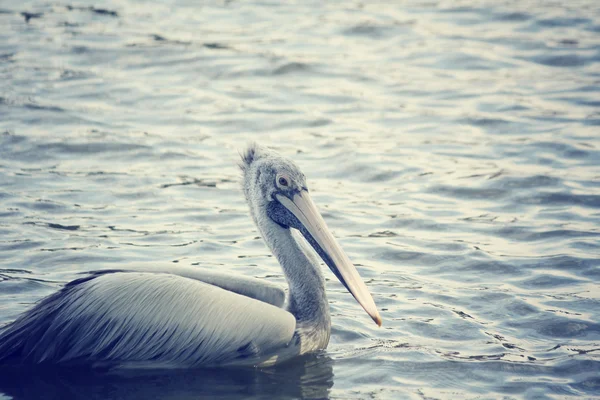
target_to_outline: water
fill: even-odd
[[[384,327],[377,328],[330,272],[326,271],[333,323],[332,339],[327,351],[272,370],[190,372],[112,375],[82,372],[2,373],[0,399],[141,398],[439,398],[555,398],[600,396],[600,11],[596,1],[560,2],[409,1],[395,5],[354,2],[214,2],[166,0],[156,4],[138,1],[76,2],[24,1],[0,3],[0,272],[0,324],[8,322],[81,272],[148,263],[199,265],[285,284],[281,270],[258,237],[239,189],[238,151],[252,139],[294,158],[307,175],[313,197],[338,239],[365,279],[381,311]]]

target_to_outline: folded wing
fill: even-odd
[[[209,269],[169,264],[171,265],[143,265],[131,267],[131,271],[144,272],[167,273],[197,280],[217,286],[229,291],[259,300],[276,306],[281,308],[284,304],[285,300],[285,291],[280,287],[267,281],[241,275],[235,275],[219,272]]]
[[[149,368],[184,368],[226,365],[254,365],[274,355],[289,344],[293,337],[296,321],[292,315],[279,307],[197,280],[170,274],[134,272],[113,272],[94,275],[70,283],[61,290],[45,299],[20,318],[0,332],[0,364],[12,363],[29,364],[49,363],[56,364],[81,364],[112,367]]]

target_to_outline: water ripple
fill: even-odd
[[[328,351],[272,371],[203,372],[201,383],[195,373],[106,376],[70,371],[48,371],[38,374],[0,373],[0,397],[41,398],[55,392],[57,398],[107,396],[100,388],[110,385],[116,397],[241,398],[357,398],[592,397],[600,395],[600,300],[597,289],[600,278],[600,164],[598,56],[600,24],[596,3],[438,2],[415,0],[403,4],[227,2],[201,5],[187,0],[140,5],[133,1],[50,3],[35,1],[3,4],[0,10],[0,281],[0,325],[83,272],[146,263],[183,264],[254,276],[284,285],[282,272],[259,238],[239,189],[238,150],[250,141],[262,142],[295,159],[306,174],[316,204],[372,291],[385,323],[378,329],[329,272],[325,271],[334,326]]]

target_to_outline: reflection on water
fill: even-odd
[[[243,369],[148,371],[122,371],[104,372],[81,370],[58,369],[33,371],[11,370],[0,370],[0,393],[3,392],[17,400],[34,400],[45,399],[49,400],[102,399],[196,399],[200,398],[223,399],[241,398],[264,399],[280,398],[285,399],[310,398],[317,399],[327,399],[333,383],[333,361],[326,354],[302,357],[282,367],[277,367],[263,370],[255,369]]]

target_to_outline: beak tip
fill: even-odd
[[[382,320],[379,314],[377,314],[373,319],[376,324],[380,327],[382,326]]]

